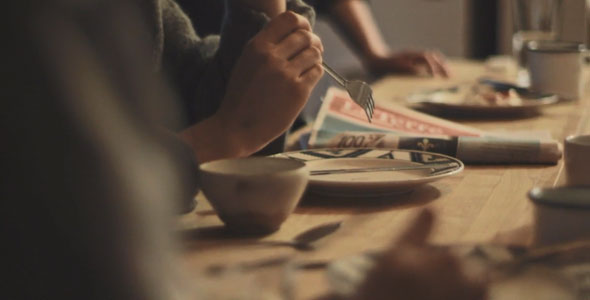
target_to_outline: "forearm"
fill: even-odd
[[[286,0],[227,0],[230,2],[240,2],[244,5],[248,6],[254,10],[264,13],[271,18],[275,17],[286,10]]]
[[[180,138],[192,148],[195,158],[198,163],[204,163],[210,161],[227,158],[231,158],[244,157],[249,155],[253,152],[244,148],[244,145],[234,138],[234,132],[225,132],[226,124],[222,124],[221,120],[215,116],[213,116],[184,130],[179,134]]]
[[[374,21],[374,17],[367,2],[360,0],[341,0],[334,3],[330,10],[334,20],[350,42],[363,57],[365,59],[372,59],[378,57],[383,57],[389,54],[390,50],[381,33],[377,25]]]

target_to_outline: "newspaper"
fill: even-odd
[[[488,132],[431,116],[398,105],[376,106],[371,124],[368,122],[364,111],[350,99],[346,92],[336,88],[330,88],[326,95],[313,127],[308,145],[311,148],[386,148],[429,151],[449,155],[471,164],[520,164],[525,163],[556,164],[562,155],[561,145],[549,136],[536,138],[533,134],[523,138],[522,134],[516,135]]]

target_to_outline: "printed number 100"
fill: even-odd
[[[346,136],[342,137],[337,147],[342,148],[352,148],[363,147],[365,142],[365,136]]]

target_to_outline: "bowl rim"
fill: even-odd
[[[199,171],[203,173],[232,176],[245,176],[249,177],[258,176],[264,176],[273,175],[273,176],[285,174],[285,175],[295,173],[303,172],[307,173],[307,166],[304,162],[288,158],[272,157],[262,156],[260,157],[232,158],[216,160],[204,163],[199,165]],[[283,163],[287,163],[292,167],[273,171],[268,171],[264,170],[256,173],[246,173],[236,172],[233,170],[229,172],[210,169],[217,164],[239,161],[249,161],[253,162],[264,160],[269,160]]]
[[[565,144],[573,145],[583,147],[589,147],[590,145],[590,135],[588,134],[581,134],[577,135],[570,135],[565,138]]]

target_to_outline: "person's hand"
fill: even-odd
[[[247,156],[261,149],[288,129],[303,108],[312,90],[324,73],[321,66],[323,49],[320,39],[312,33],[310,24],[305,18],[292,12],[285,12],[270,21],[247,45],[232,72],[223,101],[217,114],[184,132],[180,135],[194,147],[198,161],[202,163],[210,160],[231,157],[240,157]]]
[[[312,33],[310,24],[304,17],[287,11],[271,21],[246,47],[233,72],[218,116],[227,127],[229,133],[233,134],[239,144],[246,146],[247,152],[255,152],[283,133],[289,128],[304,106],[312,90],[323,74],[323,70],[321,66],[323,47],[319,37]]]
[[[486,298],[486,289],[483,284],[473,279],[467,278],[462,271],[458,260],[450,254],[440,248],[428,247],[425,242],[432,229],[433,221],[433,214],[425,209],[417,218],[412,226],[402,236],[392,249],[386,252],[378,259],[374,268],[369,273],[367,277],[353,298],[354,300],[369,299],[373,300],[386,299],[449,299],[460,300],[465,299],[473,300]]]
[[[383,56],[379,56],[368,59],[367,64],[368,67],[372,73],[380,75],[388,73],[402,73],[416,75],[421,75],[426,74],[432,76],[448,77],[450,73],[446,60],[443,54],[437,51],[402,51]]]

